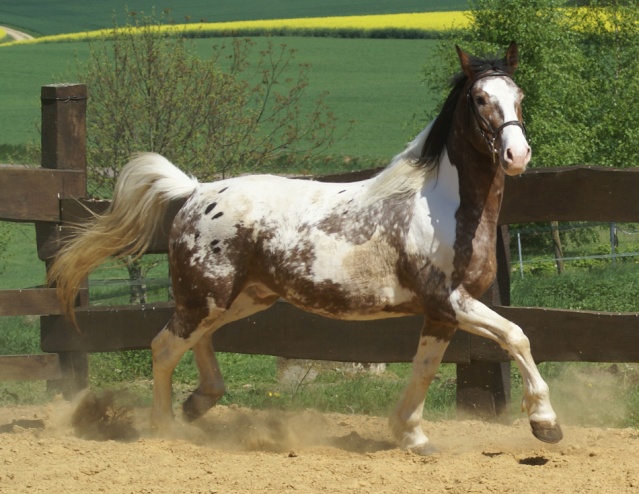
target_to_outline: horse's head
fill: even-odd
[[[507,175],[517,175],[525,171],[531,156],[531,149],[527,141],[522,115],[521,104],[524,96],[522,90],[513,82],[512,77],[518,65],[518,46],[513,42],[508,49],[504,58],[487,64],[487,61],[470,56],[457,46],[457,50],[463,72],[467,79],[465,93],[471,118],[469,120],[477,137],[473,141],[477,149],[493,155],[493,160],[498,161]]]

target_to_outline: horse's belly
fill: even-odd
[[[401,316],[418,312],[413,293],[400,286],[396,278],[389,276],[374,279],[369,277],[353,278],[349,279],[343,276],[335,276],[315,279],[303,276],[292,276],[285,280],[280,278],[276,284],[279,288],[279,294],[291,303],[302,309],[329,317],[344,319],[362,320]]]
[[[327,317],[346,320],[370,320],[404,316],[419,313],[410,300],[400,303],[388,298],[371,295],[357,297],[350,294],[340,293],[333,291],[326,291],[320,289],[311,298],[292,292],[283,297],[289,302],[301,309]]]

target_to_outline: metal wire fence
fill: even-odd
[[[521,226],[515,225],[510,228],[511,246],[511,272],[519,274],[522,278],[529,274],[535,274],[541,271],[549,271],[556,270],[559,274],[565,269],[573,269],[612,266],[625,262],[639,262],[639,223],[607,223],[565,222],[567,223],[535,224]]]

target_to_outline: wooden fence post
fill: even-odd
[[[59,193],[60,199],[85,197],[87,193],[86,184],[86,117],[87,89],[85,84],[54,84],[41,87],[42,148],[41,165],[44,169],[71,170],[83,172],[82,179],[67,183]],[[62,376],[61,380],[49,381],[49,386],[61,391],[67,397],[71,397],[78,391],[86,387],[88,383],[88,370],[87,353],[80,351],[59,353]],[[60,239],[59,224],[52,223],[36,222],[36,233],[39,257],[48,264],[47,253],[51,245],[55,245]],[[41,328],[53,322],[52,320],[65,316],[42,316],[41,321]],[[79,305],[88,305],[87,297],[83,296],[79,301]]]
[[[507,409],[510,399],[510,362],[497,362],[473,360],[472,341],[480,337],[472,335],[471,340],[471,364],[457,364],[457,392],[456,397],[457,409],[484,418],[495,418],[501,416]],[[497,228],[497,243],[496,247],[498,270],[496,280],[481,300],[488,305],[510,305],[510,253],[509,249],[510,239],[508,227],[504,225]]]

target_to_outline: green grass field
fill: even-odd
[[[302,38],[298,37],[268,38],[275,43],[283,43],[297,50],[297,62],[310,64],[310,86],[305,100],[309,106],[320,92],[330,92],[328,103],[339,119],[339,129],[346,129],[354,121],[353,128],[347,138],[336,144],[328,154],[387,160],[403,149],[404,145],[426,123],[424,113],[435,106],[437,98],[427,92],[421,83],[423,68],[431,62],[435,41],[431,40]],[[39,101],[41,85],[63,82],[80,82],[75,75],[76,61],[88,58],[89,45],[83,42],[0,47],[0,53],[4,69],[0,78],[0,105],[4,117],[0,123],[0,160],[9,158],[11,150],[38,141]],[[266,4],[255,0],[246,0],[239,2],[182,2],[174,7],[170,15],[175,22],[223,21],[421,12],[468,9],[467,1],[445,2],[441,0],[401,0],[391,3],[380,0],[358,0],[345,3],[280,0]],[[112,27],[114,12],[119,26],[126,22],[125,9],[151,14],[154,5],[157,17],[165,7],[150,0],[118,1],[109,3],[69,1],[62,5],[40,0],[25,2],[6,0],[0,9],[0,23],[38,35],[70,33]],[[210,45],[224,43],[224,39],[201,39],[196,41],[198,52],[205,56]],[[255,38],[261,44],[266,42],[264,38]]]
[[[80,0],[67,0],[63,4],[38,0],[4,0],[0,9],[0,25],[6,25],[38,35],[59,34],[98,29],[112,26],[113,16],[122,20],[126,11],[135,11],[150,14],[153,9],[159,14],[165,9],[171,9],[171,18],[179,24],[187,19],[191,21],[221,22],[225,21],[334,16],[464,10],[468,9],[468,2],[464,0],[395,0],[391,2],[384,0],[351,0],[347,2],[333,1],[318,2],[294,0],[275,0],[268,2],[257,0],[241,0],[232,2],[217,0],[206,1],[192,0],[170,3],[159,3],[154,0],[116,0],[109,2],[88,2]]]
[[[268,38],[275,43],[283,43],[297,50],[296,61],[311,63],[310,80],[306,101],[310,104],[320,92],[330,92],[328,103],[338,117],[342,128],[346,128],[351,120],[355,124],[347,138],[338,143],[329,153],[353,156],[370,156],[387,160],[401,151],[416,129],[412,121],[414,116],[423,121],[416,123],[425,127],[424,112],[433,108],[437,102],[421,83],[423,66],[429,62],[436,42],[432,40],[392,40],[303,38]],[[0,54],[7,67],[15,67],[10,71],[4,71],[0,77],[0,106],[3,110],[3,118],[0,124],[0,145],[17,145],[39,140],[39,136],[36,126],[40,117],[40,89],[42,85],[60,82],[77,82],[67,75],[76,68],[75,59],[88,56],[88,44],[70,43],[0,47]],[[220,44],[224,39],[206,40],[195,40],[199,52],[204,56],[213,44]],[[267,42],[265,38],[257,38],[258,45]]]

